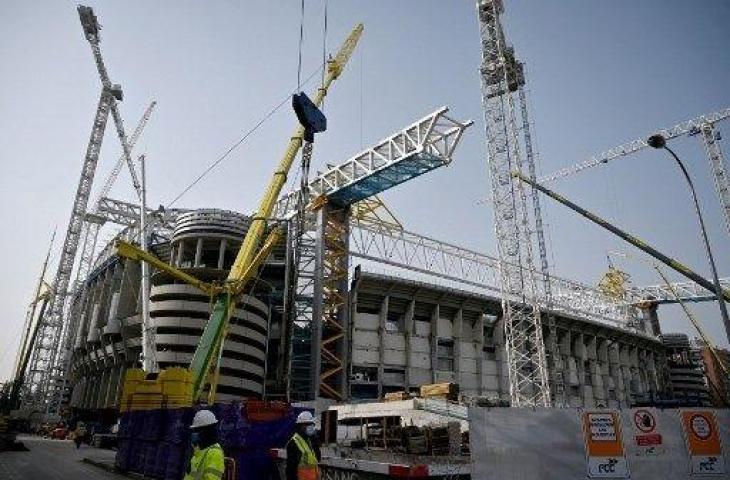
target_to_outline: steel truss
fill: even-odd
[[[730,233],[730,180],[719,143],[721,137],[716,130],[715,124],[730,118],[730,107],[723,110],[700,116],[681,123],[667,129],[658,130],[655,134],[659,134],[668,140],[687,135],[700,135],[707,154],[710,167],[728,233]],[[629,155],[648,147],[647,140],[650,135],[612,148],[592,157],[585,161],[559,170],[540,179],[539,183],[545,183],[576,174],[588,169],[607,163],[612,160]]]
[[[720,202],[721,207],[724,217],[726,229],[730,234],[730,180],[726,168],[725,163],[719,143],[720,138],[719,133],[715,129],[713,123],[705,122],[700,127],[703,143],[704,143],[714,181],[715,186]]]
[[[503,9],[502,2],[497,0],[479,0],[477,4],[482,52],[481,78],[487,142],[488,160],[491,179],[495,228],[500,265],[500,280],[511,402],[512,406],[549,406],[551,402],[537,284],[533,263],[530,214],[527,205],[527,193],[523,185],[512,178],[512,171],[524,171],[516,118],[518,112],[514,95],[524,84],[523,66],[515,58],[513,50],[507,46],[500,19]],[[534,168],[527,167],[528,174]]]
[[[289,233],[287,237],[287,300],[284,317],[287,321],[287,327],[284,336],[285,358],[281,367],[288,384],[287,390],[292,401],[301,401],[310,400],[315,397],[313,360],[319,355],[312,342],[315,265],[316,237],[314,226],[314,216],[310,213],[303,224],[293,220],[288,221]]]
[[[372,196],[436,168],[448,165],[465,129],[472,125],[472,121],[460,122],[447,116],[448,108],[442,107],[345,162],[320,174],[310,181],[306,203],[319,196],[327,196],[331,203],[347,206]],[[289,218],[296,213],[299,200],[299,191],[295,190],[281,197],[278,201],[274,211],[274,218]]]
[[[715,301],[717,298],[715,292],[711,292],[703,287],[691,281],[671,283],[672,289],[665,284],[637,287],[630,288],[628,293],[632,297],[632,301],[637,304],[647,301],[659,304],[676,303],[677,299],[672,291],[674,289],[681,300],[685,302],[694,302]],[[725,289],[730,289],[730,278],[720,278],[721,286]]]
[[[609,162],[609,161],[629,155],[648,147],[647,140],[650,135],[646,136],[609,149],[594,156],[585,161],[559,170],[551,174],[544,176],[539,179],[539,183],[548,183],[583,171]],[[691,119],[676,125],[670,128],[659,130],[653,133],[662,135],[667,141],[684,135],[700,133],[703,125],[713,125],[730,117],[730,108],[714,112]]]
[[[484,294],[501,292],[499,260],[491,256],[405,230],[391,230],[358,224],[351,224],[349,248],[352,257],[371,262],[370,268],[382,266],[387,270],[397,269],[398,274],[416,280],[438,278],[448,281],[450,286]],[[575,281],[551,275],[549,281],[554,291],[550,301],[544,295],[540,295],[540,309],[555,314],[572,315],[624,328],[628,328],[634,324],[638,314],[636,307],[618,302],[594,288]],[[519,295],[510,295],[511,302],[519,302]]]

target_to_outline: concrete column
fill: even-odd
[[[202,237],[197,239],[195,255],[193,266],[198,268],[201,264],[201,259],[203,243],[203,239]]]
[[[177,252],[177,256],[175,264],[176,267],[180,267],[182,262],[184,252],[185,248],[185,241],[181,239],[178,243]]]
[[[463,333],[463,309],[459,307],[452,321],[453,336],[454,374],[454,380],[461,388],[462,380],[462,365],[461,356],[462,354],[461,341]]]
[[[379,315],[378,337],[379,343],[378,379],[378,398],[383,399],[383,380],[384,374],[385,352],[385,343],[386,327],[385,327],[389,305],[389,296],[385,296],[382,300]]]
[[[415,300],[411,300],[409,303],[404,316],[404,327],[405,365],[404,382],[405,390],[409,391],[411,385],[410,376],[411,376],[412,360],[411,352],[412,348],[412,336],[414,328],[414,320]]]
[[[431,382],[436,383],[437,357],[439,330],[440,305],[436,304],[432,312],[431,321]]]
[[[220,243],[219,252],[218,262],[217,267],[219,269],[223,269],[224,267],[225,255],[227,243],[227,239],[223,238]]]
[[[646,307],[641,309],[642,315],[649,327],[647,333],[652,334],[655,336],[659,336],[662,332],[658,316],[658,303],[652,302]]]
[[[473,326],[473,341],[474,345],[477,377],[477,390],[479,395],[485,395],[483,375],[484,369],[484,316],[481,315],[477,317]]]

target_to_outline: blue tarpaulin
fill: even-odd
[[[121,470],[144,474],[149,477],[161,480],[180,480],[187,469],[191,452],[189,427],[195,412],[205,407],[192,407],[180,409],[167,409],[125,412],[120,422],[116,463]],[[273,448],[284,448],[293,431],[297,415],[304,409],[290,408],[280,419],[265,421],[250,421],[246,414],[245,404],[215,404],[211,409],[219,421],[219,441],[226,455],[235,460],[238,480],[255,480],[275,478],[275,466],[268,452]]]

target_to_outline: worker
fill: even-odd
[[[319,480],[318,454],[314,438],[316,432],[312,413],[308,411],[304,411],[297,416],[295,430],[287,445],[286,480]]]
[[[84,422],[78,421],[73,436],[74,442],[78,450],[83,442],[86,441],[88,444],[87,435],[87,431]]]
[[[191,442],[193,446],[193,453],[187,474],[185,475],[184,480],[221,480],[224,473],[224,454],[222,449],[218,442],[218,434],[217,430],[218,422],[212,411],[203,409],[197,412],[190,427],[191,431]]]

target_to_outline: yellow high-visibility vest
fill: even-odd
[[[185,475],[184,480],[221,480],[224,473],[224,456],[222,448],[216,443],[204,449],[200,449],[195,447],[193,455],[190,462],[190,472]]]
[[[299,434],[295,433],[292,438],[301,454],[297,471],[298,480],[319,480],[319,471],[317,459],[315,454],[308,442]]]

